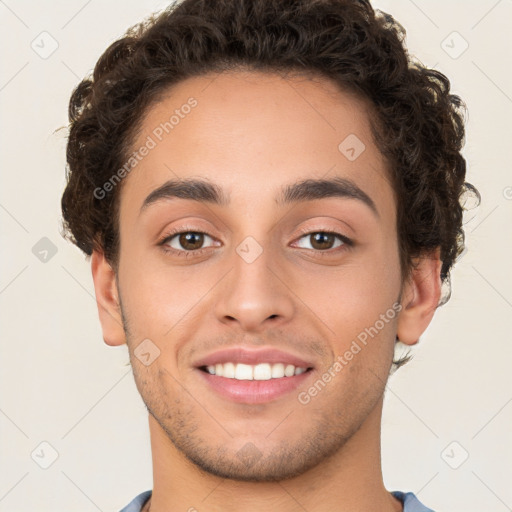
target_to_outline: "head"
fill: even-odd
[[[243,480],[278,480],[303,473],[342,447],[378,408],[390,369],[405,360],[393,361],[395,343],[415,344],[432,319],[454,263],[463,248],[461,196],[472,187],[465,182],[463,106],[444,75],[412,61],[404,46],[404,30],[391,16],[374,11],[367,1],[321,0],[185,0],[130,30],[103,53],[91,77],[82,81],[70,97],[67,186],[62,199],[65,233],[91,260],[103,336],[110,346],[127,343],[137,385],[149,412],[176,448],[202,469],[221,476]],[[260,404],[229,401],[210,390],[204,381],[206,357],[230,347],[276,348],[304,361],[307,371],[297,392]],[[285,410],[293,411],[293,421],[278,426]],[[248,465],[247,445],[259,455]]]

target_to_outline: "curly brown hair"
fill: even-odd
[[[215,72],[243,69],[283,73],[295,72],[328,78],[345,90],[355,92],[370,102],[373,111],[372,128],[376,144],[387,162],[397,201],[397,227],[402,271],[406,274],[412,268],[414,259],[439,247],[442,263],[441,280],[449,285],[449,271],[464,247],[461,198],[465,191],[478,194],[475,188],[465,182],[466,164],[461,152],[464,139],[464,105],[459,97],[450,93],[450,82],[442,72],[427,68],[410,57],[405,46],[405,29],[388,14],[374,10],[368,0],[183,0],[131,28],[105,51],[97,63],[92,76],[83,80],[72,93],[69,105],[69,137],[67,147],[67,185],[62,198],[63,234],[88,255],[95,249],[101,250],[115,269],[118,261],[118,211],[121,186],[114,187],[100,199],[95,192],[105,184],[126,161],[143,116],[170,86],[187,78]]]

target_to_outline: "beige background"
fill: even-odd
[[[154,0],[118,2],[0,0],[0,174],[0,236],[1,240],[0,297],[1,356],[0,361],[0,439],[1,445],[0,512],[67,511],[117,511],[141,491],[152,488],[152,476],[146,412],[134,384],[125,347],[109,348],[102,341],[89,265],[79,251],[59,236],[60,198],[64,186],[65,130],[52,133],[67,122],[67,102],[74,85],[91,70],[102,51],[131,25],[167,3]],[[512,78],[511,65],[512,1],[487,0],[379,0],[374,5],[393,14],[407,29],[409,50],[423,62],[449,75],[454,91],[464,97],[469,109],[465,153],[469,169],[468,179],[481,190],[482,206],[466,215],[468,251],[453,270],[453,298],[437,312],[434,321],[416,349],[414,360],[389,380],[383,422],[383,471],[388,490],[413,490],[423,502],[438,512],[500,512],[512,509],[512,393],[511,376],[512,348],[510,321],[512,310],[512,187],[511,156]],[[193,504],[199,511],[208,510],[208,501]],[[51,50],[54,39],[59,45],[52,55],[39,55]]]

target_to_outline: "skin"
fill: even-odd
[[[147,112],[133,147],[139,148],[156,127],[193,96],[199,103],[123,180],[120,204],[120,254],[117,275],[99,250],[92,253],[92,270],[104,341],[111,346],[127,343],[137,386],[148,409],[153,461],[154,486],[152,498],[144,510],[159,512],[170,510],[248,511],[402,511],[402,505],[383,486],[380,456],[380,430],[384,387],[389,374],[396,335],[404,344],[415,344],[431,320],[440,297],[439,252],[418,259],[408,279],[401,281],[396,223],[396,205],[385,162],[372,140],[367,103],[326,80],[237,71],[188,79],[175,86]],[[236,403],[218,395],[201,378],[193,363],[216,349],[234,346],[282,348],[315,364],[301,388],[265,404]],[[357,198],[330,197],[283,206],[274,201],[281,187],[307,178],[334,178],[350,179],[374,201],[378,214]],[[223,206],[179,198],[160,199],[141,211],[145,197],[169,179],[200,177],[223,188],[231,203]],[[399,300],[402,309],[308,404],[299,403],[298,391],[308,390],[359,335]],[[159,243],[172,228],[209,234],[195,246],[206,249],[202,255],[189,254],[187,258],[163,250]],[[351,133],[365,143],[365,150],[352,162],[337,147]],[[147,367],[134,354],[134,349],[147,338],[159,349],[160,355]],[[335,238],[323,249],[315,244],[310,233],[333,231],[352,239],[353,245],[343,245]],[[235,250],[250,235],[264,251],[249,264]],[[242,458],[237,452],[249,445],[257,457]],[[176,236],[171,248],[187,252]]]

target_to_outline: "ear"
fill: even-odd
[[[122,322],[121,311],[119,304],[119,296],[115,277],[115,273],[102,252],[94,250],[91,257],[91,267],[99,316],[103,334],[103,339],[107,345],[116,346],[126,343],[125,333]]]
[[[409,278],[402,289],[402,309],[398,318],[398,339],[403,343],[409,345],[416,344],[419,340],[420,335],[424,332],[431,321],[438,305],[441,293],[441,281],[440,274],[442,262],[440,258],[440,248],[437,249],[416,259]]]

